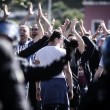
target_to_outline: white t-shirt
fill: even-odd
[[[66,50],[57,46],[46,46],[44,47],[38,51],[36,53],[35,60],[39,60],[40,62],[40,66],[43,66],[50,65],[53,61],[58,60],[62,57],[60,56],[64,56],[66,54]],[[63,71],[58,75],[53,78],[65,78],[64,72]]]

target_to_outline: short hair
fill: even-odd
[[[55,38],[58,38],[59,39],[63,37],[61,33],[60,32],[56,30],[57,31],[54,31],[49,40],[50,42],[54,41]]]
[[[39,27],[37,26],[39,25],[35,24],[31,27]]]
[[[18,27],[22,28],[23,27],[27,29],[28,31],[29,29],[29,27],[25,25],[21,25]]]

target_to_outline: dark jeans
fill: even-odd
[[[43,110],[70,110],[67,108],[70,108],[66,105],[62,104],[50,104],[43,106]]]

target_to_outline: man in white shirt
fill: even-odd
[[[73,96],[73,90],[72,83],[73,85],[72,78],[72,74],[71,72],[69,62],[68,64],[60,74],[47,81],[42,82],[41,85],[41,89],[40,87],[40,83],[37,82],[36,85],[36,92],[37,90],[36,97],[39,101],[40,100],[42,99],[43,105],[43,110],[55,110],[57,108],[61,110],[68,110],[69,106],[69,98],[71,99]],[[51,64],[51,62],[60,58],[60,57],[65,55],[66,53],[65,49],[61,48],[61,44],[63,43],[63,38],[59,31],[54,31],[51,37],[50,38],[48,46],[45,47],[41,49],[36,53],[35,62],[37,64],[41,66],[45,66]],[[67,83],[69,87],[69,97],[68,99],[68,94]],[[40,89],[41,91],[41,97],[40,94]]]

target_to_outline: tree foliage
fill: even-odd
[[[53,14],[52,12],[54,18],[57,19],[57,26],[55,26],[55,27],[59,26],[62,22],[63,23],[66,18],[69,18],[71,20],[74,18],[83,19],[84,16],[82,12],[78,9],[67,6],[64,2],[60,1],[58,2],[53,3],[52,10]],[[59,25],[58,24],[59,22]]]
[[[66,18],[69,18],[70,20],[76,17],[76,18],[81,19],[83,19],[83,13],[80,11],[78,10],[82,7],[82,0],[52,0],[52,14],[53,18],[57,19],[56,20],[56,26],[58,26],[62,23],[63,23]],[[0,0],[0,5],[2,5],[2,3],[9,4],[7,5],[11,7],[11,10],[15,9],[14,10],[18,9],[22,10],[24,9],[28,9],[29,4],[32,2],[34,6],[34,8],[38,8],[37,7],[38,2],[41,2],[42,4],[43,10],[46,10],[47,11],[48,4],[48,0]],[[79,9],[77,9],[78,7]]]

